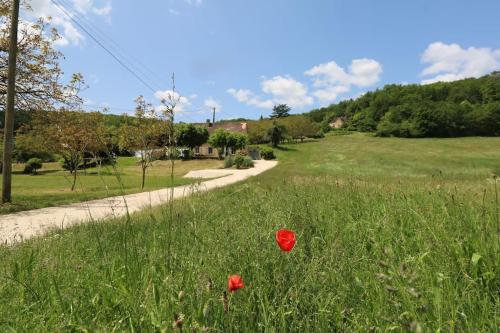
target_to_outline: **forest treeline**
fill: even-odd
[[[328,129],[328,124],[337,118],[342,117],[345,129],[366,132],[373,132],[380,136],[413,137],[448,137],[471,136],[500,136],[500,72],[494,72],[489,75],[478,78],[472,78],[451,82],[440,82],[432,84],[422,85],[417,84],[401,85],[392,84],[372,92],[368,92],[356,99],[344,101],[322,108],[313,110],[307,114],[314,122],[322,123],[324,129]]]

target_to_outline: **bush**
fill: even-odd
[[[245,158],[244,156],[242,167],[245,168],[250,168],[254,167],[254,162],[250,157],[246,156]]]
[[[43,163],[42,159],[38,158],[32,158],[28,160],[26,164],[23,172],[26,174],[37,174],[37,170],[41,169],[43,165]]]
[[[234,164],[234,158],[230,155],[229,155],[225,157],[224,164],[224,168],[231,168]]]
[[[271,160],[276,158],[275,154],[273,149],[268,147],[262,147],[260,151],[261,158],[265,159],[266,160]]]
[[[234,159],[234,164],[238,170],[239,169],[240,169],[243,164],[244,158],[243,156],[236,156]]]
[[[234,165],[235,165],[237,169],[248,168],[250,168],[254,166],[253,160],[250,157],[246,156],[236,156],[234,159]]]

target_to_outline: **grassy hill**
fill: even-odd
[[[432,139],[376,138],[361,134],[329,136],[320,141],[287,145],[278,152],[280,163],[275,169],[243,183],[174,203],[172,220],[168,206],[120,220],[77,227],[11,247],[0,247],[0,331],[139,331],[144,332],[177,331],[196,332],[380,332],[392,331],[495,332],[500,326],[500,235],[498,182],[492,175],[500,173],[500,138]],[[286,227],[298,233],[297,245],[291,253],[281,253],[274,241],[274,231]],[[241,274],[246,288],[226,295],[228,274]]]

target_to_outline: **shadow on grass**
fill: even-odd
[[[278,146],[274,148],[281,151],[297,151],[297,149],[295,148],[281,146]]]
[[[30,173],[26,173],[23,171],[13,171],[12,174],[17,175],[35,176],[39,176],[47,174],[51,174],[56,173],[61,171],[59,170],[44,170],[42,171],[37,171],[37,173],[35,174]]]

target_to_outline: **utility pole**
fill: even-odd
[[[13,133],[15,110],[15,95],[17,52],[18,32],[18,27],[20,0],[13,0],[12,5],[11,22],[9,44],[8,71],[7,94],[7,100],[5,116],[4,141],[2,180],[2,202],[4,203],[11,202],[12,163],[13,141]]]
[[[213,124],[215,124],[215,119],[216,107],[213,107]]]

